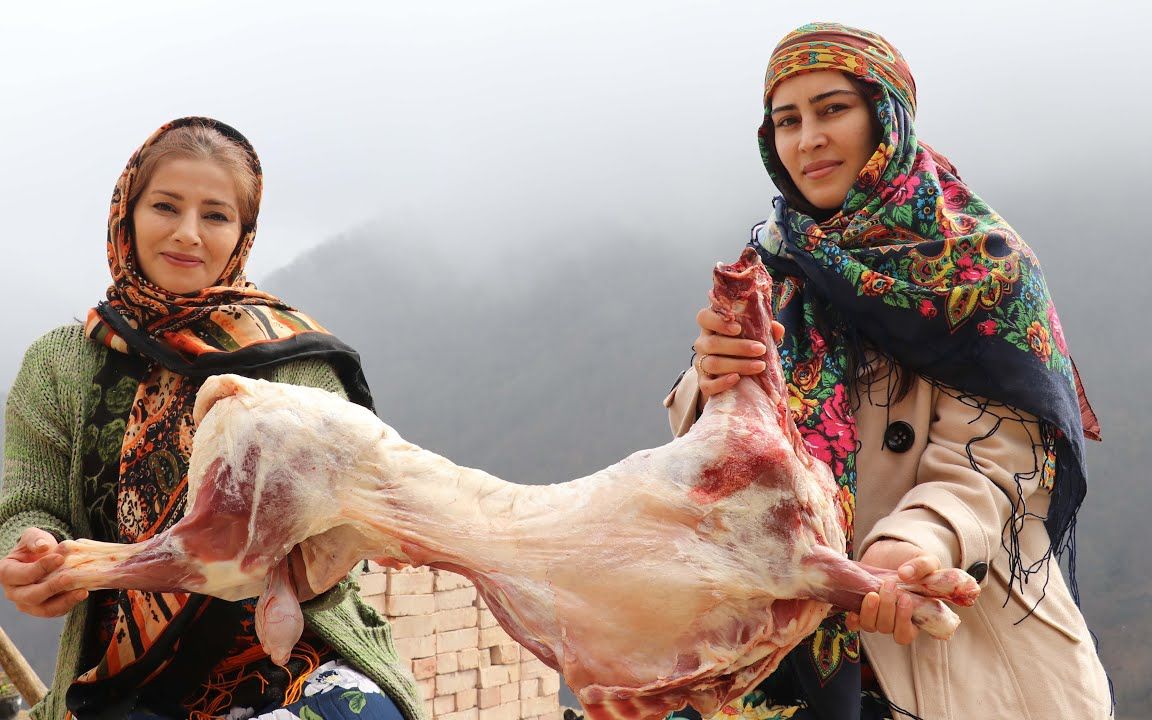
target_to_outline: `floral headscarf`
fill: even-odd
[[[765,117],[759,133],[762,158],[772,178],[788,199],[777,198],[775,218],[754,228],[752,241],[774,277],[774,311],[787,330],[781,356],[799,428],[814,454],[830,464],[841,487],[850,532],[856,487],[856,430],[846,389],[849,349],[868,348],[954,393],[991,399],[1039,417],[1046,464],[1037,470],[1053,497],[1046,523],[1055,553],[1072,546],[1075,514],[1085,494],[1083,437],[1099,439],[1099,426],[1083,393],[1037,258],[1011,227],[961,181],[950,161],[918,140],[913,127],[916,85],[901,54],[877,34],[836,24],[818,23],[800,27],[782,40],[772,55],[765,83]],[[801,73],[836,69],[866,84],[881,132],[880,142],[836,213],[821,222],[806,212],[774,149],[769,97],[780,82]],[[832,690],[844,661],[859,660],[858,637],[844,628],[842,615],[834,615],[799,649],[812,661],[795,663],[822,698],[859,697],[859,678],[847,673],[844,693]],[[1014,550],[1012,574],[1021,582],[1035,567],[1024,568]]]
[[[346,350],[319,323],[270,294],[260,291],[245,279],[244,268],[256,235],[255,220],[242,230],[242,235],[217,284],[190,295],[173,293],[146,280],[137,267],[129,201],[141,163],[142,153],[172,129],[188,126],[201,126],[214,129],[244,150],[257,180],[256,201],[258,205],[262,186],[260,161],[246,138],[230,126],[211,118],[187,117],[171,121],[155,131],[130,158],[114,189],[108,223],[107,256],[112,279],[106,300],[88,313],[87,335],[123,353],[130,348],[186,374],[205,376],[222,372],[222,367],[266,364],[283,355],[288,345],[318,345],[316,349]]]

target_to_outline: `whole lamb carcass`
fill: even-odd
[[[689,703],[706,715],[759,682],[835,607],[858,611],[863,596],[895,573],[855,563],[845,558],[845,519],[829,467],[810,456],[790,416],[779,360],[770,337],[769,278],[755,251],[747,249],[737,263],[716,267],[713,307],[766,345],[766,371],[711,399],[689,433],[660,448],[640,451],[588,477],[556,485],[534,486],[508,483],[410,444],[372,413],[320,390],[219,375],[204,382],[194,411],[199,424],[191,460],[187,515],[166,533],[131,546],[81,540],[62,544],[70,587],[193,591],[232,600],[259,595],[257,631],[272,659],[283,662],[303,629],[296,591],[317,592],[331,585],[362,557],[396,565],[428,565],[457,572],[472,580],[505,631],[565,677],[590,718],[658,718]],[[936,572],[923,585],[899,585],[915,599],[914,621],[928,634],[946,639],[959,620],[938,598],[969,606],[980,592],[976,581],[958,569]]]

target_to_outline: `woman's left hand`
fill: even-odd
[[[870,592],[865,596],[859,613],[848,613],[848,629],[891,634],[897,644],[908,645],[918,636],[919,628],[912,623],[913,604],[907,592],[897,590],[895,580],[884,580],[879,592]],[[926,554],[920,547],[907,542],[892,540],[877,540],[865,553],[859,562],[876,567],[897,570],[901,582],[914,583],[940,569],[940,560],[934,556]]]

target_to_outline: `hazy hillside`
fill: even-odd
[[[419,251],[411,241],[394,245],[381,237],[349,237],[311,254],[264,283],[268,289],[284,293],[361,351],[380,415],[411,440],[516,482],[552,483],[595,470],[635,449],[666,442],[668,430],[659,402],[689,357],[694,315],[710,282],[707,258],[685,263],[684,258],[657,252],[645,255],[637,245],[618,246],[612,253],[594,254],[583,249],[580,230],[572,230],[572,237],[550,237],[551,245],[499,264],[500,278],[494,282],[476,277],[438,252]]]

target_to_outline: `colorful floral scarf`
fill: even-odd
[[[1053,497],[1046,522],[1054,554],[1073,548],[1075,515],[1086,491],[1082,438],[1099,439],[1099,426],[1085,398],[1037,259],[1015,231],[961,181],[950,161],[917,140],[914,130],[915,83],[901,54],[877,34],[823,22],[804,26],[785,37],[772,55],[765,85],[765,117],[759,133],[762,159],[784,198],[777,198],[775,219],[754,227],[752,245],[758,249],[775,280],[774,311],[788,331],[780,353],[795,419],[813,454],[829,464],[839,482],[850,531],[855,505],[857,437],[848,394],[848,351],[867,348],[955,393],[992,399],[1039,417],[1047,464],[1037,469]],[[775,153],[769,97],[779,82],[800,73],[829,69],[842,71],[868,85],[882,140],[834,216],[821,222],[811,216]],[[825,706],[826,717],[857,717],[846,699],[859,696],[859,665],[859,642],[857,635],[846,631],[842,614],[832,615],[789,659],[811,700]],[[1040,566],[1023,567],[1014,551],[1013,576],[1021,582]]]
[[[187,469],[195,428],[191,415],[196,393],[205,378],[223,372],[251,373],[299,358],[322,358],[332,363],[353,400],[371,408],[371,399],[356,353],[307,316],[245,281],[243,269],[255,236],[255,224],[242,228],[241,238],[217,284],[193,295],[175,295],[149,282],[137,270],[129,202],[143,151],[173,128],[196,125],[213,128],[245,150],[258,180],[260,176],[260,162],[247,140],[233,128],[209,118],[188,117],[170,122],[156,131],[130,159],[117,184],[112,198],[107,242],[108,260],[113,280],[105,301],[89,312],[86,334],[115,352],[141,359],[122,440],[115,498],[117,542],[141,542],[170,527],[184,514],[187,486]],[[160,677],[201,678],[224,656],[245,622],[241,606],[185,593],[152,593],[121,590],[115,598],[116,616],[98,664],[76,680],[68,694],[69,706],[81,717],[110,712],[109,703],[118,702]],[[219,642],[201,643],[193,662],[191,647],[197,635],[221,636]],[[113,377],[107,382],[124,385],[124,377]]]

